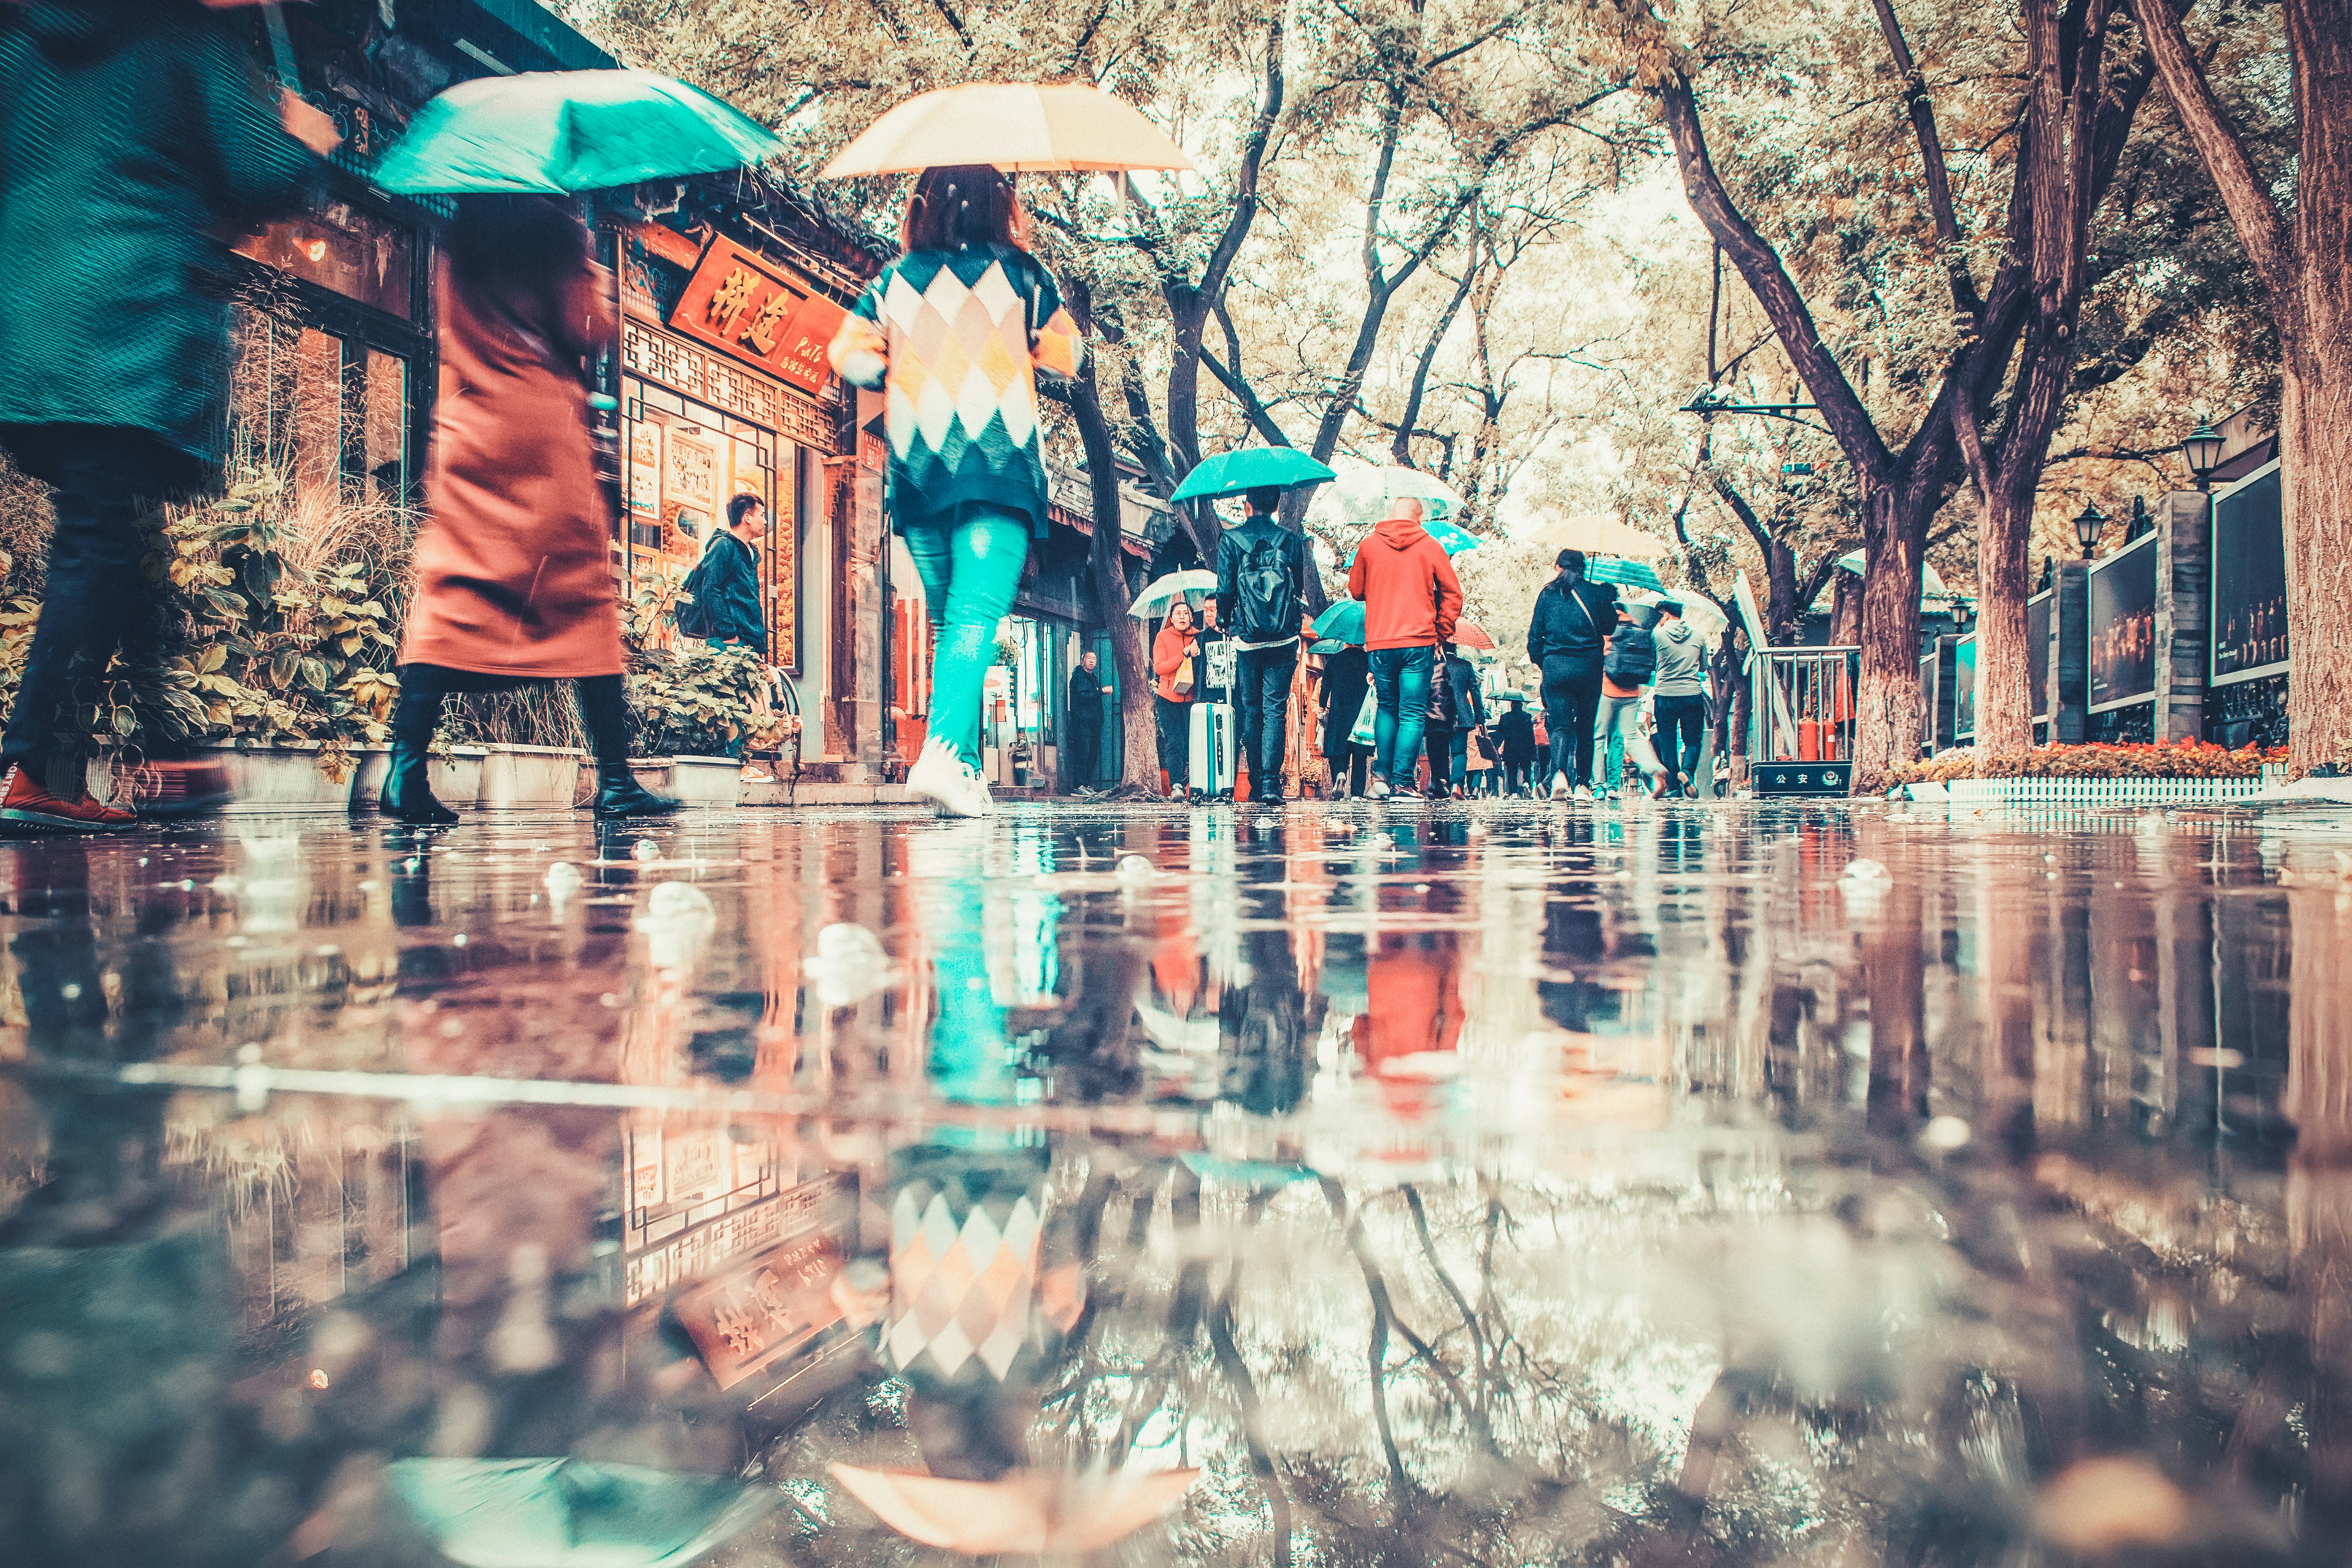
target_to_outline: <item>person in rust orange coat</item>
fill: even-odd
[[[446,695],[572,679],[599,770],[598,816],[673,811],[678,803],[639,787],[629,770],[618,600],[610,562],[611,513],[593,467],[583,363],[610,344],[616,331],[607,274],[592,260],[588,231],[566,202],[538,195],[462,195],[436,281],[440,380],[427,488],[428,521],[415,548],[413,595],[401,656],[402,696],[394,718],[392,759],[382,799],[385,813],[408,823],[446,826],[457,817],[430,794],[425,759]]]

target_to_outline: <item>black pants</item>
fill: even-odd
[[[1335,793],[1343,788],[1351,795],[1361,795],[1366,786],[1371,753],[1369,747],[1358,746],[1343,738],[1335,747],[1327,744],[1324,754],[1330,773],[1331,787]]]
[[[534,678],[514,677],[412,663],[400,668],[401,695],[394,718],[394,742],[427,745],[440,721],[447,695],[495,692],[543,682]],[[625,764],[628,754],[628,730],[623,676],[612,674],[577,679],[574,683],[579,710],[599,767]]]
[[[1183,787],[1187,783],[1190,742],[1190,702],[1171,700],[1154,693],[1154,705],[1159,758],[1161,769],[1168,773],[1171,789]]]
[[[42,611],[0,747],[0,763],[75,765],[88,752],[90,741],[75,718],[77,687],[94,686],[119,648],[127,665],[153,660],[160,651],[161,596],[140,570],[148,540],[140,520],[162,500],[196,489],[204,476],[203,465],[146,431],[123,427],[69,426],[0,426],[0,439],[27,474],[54,489],[56,522],[48,554]],[[152,755],[160,749],[150,737],[146,748]]]
[[[1101,729],[1099,723],[1086,726],[1073,721],[1068,730],[1071,756],[1069,775],[1073,791],[1093,784],[1099,770],[1101,744]]]
[[[1526,792],[1529,786],[1530,763],[1524,762],[1506,763],[1503,766],[1502,787],[1507,794],[1517,794]]]
[[[1654,713],[1656,723],[1655,747],[1675,789],[1693,785],[1706,724],[1707,702],[1703,695],[1654,697]]]
[[[1550,773],[1567,774],[1571,785],[1590,787],[1591,780],[1594,730],[1602,679],[1602,660],[1600,655],[1585,656],[1551,656],[1543,660],[1541,691],[1551,744]]]
[[[1444,794],[1455,780],[1451,771],[1454,743],[1457,732],[1454,727],[1432,722],[1425,728],[1423,750],[1429,764],[1430,788],[1433,794]]]
[[[1241,753],[1250,767],[1252,800],[1279,800],[1286,750],[1286,715],[1288,696],[1297,670],[1298,653],[1297,643],[1272,647],[1242,650],[1238,653],[1234,685]]]

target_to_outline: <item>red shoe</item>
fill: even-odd
[[[47,831],[103,832],[135,826],[139,818],[134,812],[100,804],[85,792],[70,801],[54,795],[20,764],[10,763],[0,783],[0,826]]]
[[[226,767],[217,759],[205,758],[190,761],[149,761],[116,774],[115,795],[131,805],[142,820],[210,814],[234,802]]]

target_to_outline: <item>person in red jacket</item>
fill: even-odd
[[[1417,497],[1392,498],[1386,515],[1357,551],[1349,576],[1349,594],[1366,605],[1366,646],[1377,702],[1370,797],[1388,798],[1399,769],[1410,772],[1422,749],[1436,645],[1452,640],[1464,596],[1449,559],[1423,526],[1424,507]]]
[[[1200,647],[1190,605],[1180,600],[1172,606],[1153,644],[1155,722],[1160,763],[1171,795],[1183,795],[1188,790],[1189,727],[1191,704],[1198,700],[1200,678]]]

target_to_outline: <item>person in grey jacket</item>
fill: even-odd
[[[1658,753],[1668,773],[1669,789],[1696,799],[1698,791],[1696,774],[1707,720],[1706,647],[1683,617],[1681,602],[1666,598],[1655,605],[1658,618],[1652,634],[1656,655],[1653,702]]]

